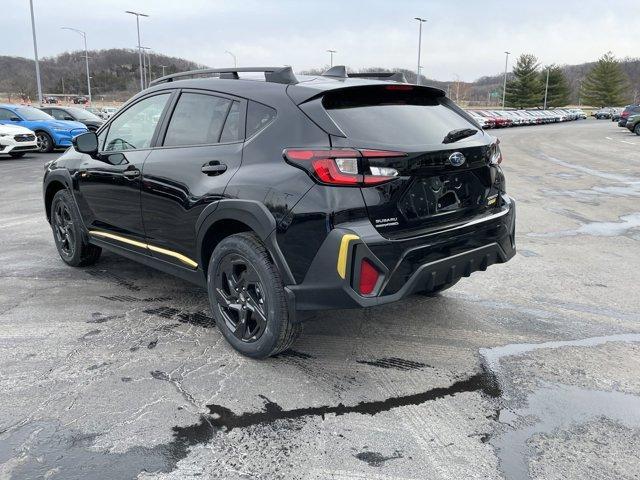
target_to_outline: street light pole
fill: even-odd
[[[417,85],[421,85],[421,78],[420,74],[421,64],[421,46],[422,28],[422,24],[428,20],[419,17],[415,17],[413,18],[419,22],[419,34],[418,51],[417,74]]]
[[[508,64],[508,58],[510,54],[511,53],[507,51],[503,52],[506,54],[505,63],[504,77],[503,84],[502,108],[503,110],[505,107],[506,87],[507,72]]]
[[[74,28],[68,27],[61,27],[61,29],[66,30],[72,31],[82,35],[84,42],[85,56],[86,70],[87,82],[88,96],[89,104],[91,104],[92,100],[90,76],[89,67],[89,61],[87,45],[86,32]]]
[[[549,79],[550,67],[547,68],[546,83],[545,88],[544,103],[543,110],[546,110],[547,108],[547,99],[548,93]]]
[[[144,69],[143,64],[142,51],[141,44],[140,31],[139,18],[140,16],[145,17],[149,17],[149,15],[142,13],[131,11],[126,11],[125,13],[131,14],[136,16],[137,31],[138,45],[139,61],[140,75],[140,80],[141,90],[145,89],[145,83],[144,76],[147,76],[143,72]]]
[[[148,77],[147,86],[152,80],[151,55],[150,48],[151,47],[147,47],[145,50],[146,56],[146,62],[148,73]]]
[[[34,13],[33,4],[33,0],[30,0],[30,10],[32,30],[34,50],[34,54],[36,70],[36,74],[37,88],[39,103],[41,105],[43,104],[43,100],[41,82],[37,45]]]
[[[330,53],[330,67],[333,67],[333,57],[334,53],[338,53],[337,52],[336,50],[328,49],[327,52]]]
[[[161,65],[162,71],[162,75],[164,78],[165,74],[165,70],[167,66],[163,65]]]
[[[237,59],[236,55],[231,52],[227,50],[225,50],[225,53],[229,54],[233,59],[234,63],[234,67],[237,68]]]

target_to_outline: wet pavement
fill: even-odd
[[[518,202],[518,255],[510,262],[473,275],[436,298],[412,297],[404,302],[366,310],[325,312],[307,326],[292,350],[261,363],[241,357],[231,350],[214,326],[204,292],[184,282],[108,253],[93,267],[72,270],[59,260],[42,209],[40,186],[43,164],[53,156],[34,155],[20,160],[1,159],[0,262],[0,479],[404,479],[631,479],[640,477],[640,220],[640,139],[610,122],[590,120],[568,124],[500,130],[508,189]]]

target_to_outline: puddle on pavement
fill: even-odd
[[[527,396],[523,407],[515,409],[500,409],[497,420],[508,427],[505,432],[489,438],[489,442],[495,447],[500,463],[500,468],[508,480],[530,479],[527,459],[530,454],[528,442],[535,434],[548,434],[560,429],[566,429],[577,424],[582,424],[600,417],[604,417],[630,427],[640,428],[640,396],[616,391],[601,391],[560,384],[545,383]],[[629,333],[566,341],[554,341],[539,343],[513,344],[487,349],[479,349],[486,369],[493,372],[499,384],[502,375],[501,362],[502,358],[518,356],[539,350],[569,347],[594,347],[611,342],[640,342],[640,333]],[[505,392],[506,396],[511,392]]]
[[[546,238],[575,236],[580,235],[601,236],[605,237],[622,236],[629,234],[640,227],[640,213],[632,213],[632,214],[620,216],[619,221],[605,222],[592,222],[584,223],[576,229],[572,229],[553,232],[537,233],[530,233],[526,236],[533,237],[542,237]]]
[[[148,448],[142,447],[135,447],[123,453],[110,453],[90,450],[98,434],[83,434],[50,422],[39,422],[26,425],[0,437],[0,465],[5,464],[5,471],[11,479],[91,480],[134,479],[141,471],[154,472],[168,472],[176,465],[161,447]]]
[[[577,424],[582,424],[598,418],[603,417],[633,428],[640,428],[640,396],[614,391],[599,391],[564,385],[551,385],[538,389],[526,398],[527,407],[509,412],[507,416],[499,415],[499,422],[510,423],[519,419],[524,419],[525,425],[511,429],[489,442],[497,449],[501,469],[508,480],[529,479],[528,464],[529,449],[527,442],[535,434],[550,434],[557,430],[567,429]]]
[[[565,161],[545,154],[541,152],[536,152],[538,157],[566,168],[594,177],[617,183],[615,185],[597,186],[585,189],[565,190],[560,190],[540,189],[547,196],[565,196],[586,201],[588,201],[594,197],[603,195],[609,197],[613,196],[628,197],[636,197],[640,196],[640,178],[636,177],[613,173],[603,172],[599,170]],[[555,176],[563,175],[561,172]]]

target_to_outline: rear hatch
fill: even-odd
[[[331,135],[332,148],[354,148],[362,151],[361,166],[364,174],[390,175],[394,178],[383,184],[361,188],[370,221],[382,235],[392,239],[416,235],[428,230],[436,230],[474,218],[499,205],[499,192],[496,184],[497,164],[500,159],[499,149],[494,139],[483,132],[472,118],[449,100],[440,90],[408,85],[383,84],[338,89],[325,92],[322,98],[322,107],[344,135]]]

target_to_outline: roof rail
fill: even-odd
[[[370,72],[366,73],[355,73],[349,74],[349,77],[356,78],[365,78],[381,80],[395,81],[396,82],[407,83],[404,73],[400,72]]]
[[[211,69],[204,69],[188,71],[167,75],[150,82],[149,86],[154,86],[163,83],[171,82],[178,79],[196,76],[218,76],[224,79],[239,79],[238,73],[253,72],[265,73],[265,81],[274,83],[289,84],[296,84],[298,81],[290,66],[284,67],[251,67]]]

